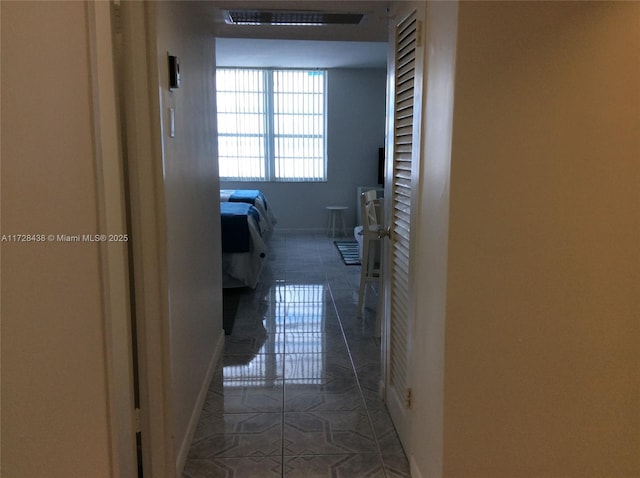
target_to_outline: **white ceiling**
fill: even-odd
[[[388,12],[389,0],[364,0],[346,1],[322,0],[272,1],[268,0],[252,1],[226,1],[212,1],[211,17],[215,25],[217,62],[219,66],[230,66],[330,68],[346,67],[359,68],[385,68],[387,53]],[[224,22],[224,9],[260,9],[321,11],[334,13],[343,12],[364,14],[363,20],[357,25],[297,26],[251,25],[229,25]]]
[[[239,67],[289,67],[312,68],[386,68],[387,44],[382,42],[345,42],[304,40],[244,39],[217,38],[216,43],[216,61],[218,66]]]

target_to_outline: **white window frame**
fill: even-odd
[[[261,150],[263,163],[261,167],[264,174],[250,176],[224,176],[222,170],[220,180],[225,181],[274,182],[327,182],[327,83],[328,71],[323,69],[293,68],[236,68],[220,67],[215,71],[226,70],[239,70],[258,71],[263,73],[262,90],[264,96],[263,103],[258,109],[263,116],[264,125],[261,133],[246,135],[262,138]],[[274,121],[276,114],[274,103],[275,94],[274,87],[274,77],[276,73],[290,71],[307,72],[322,76],[322,130],[320,135],[311,135],[305,132],[301,134],[276,135]],[[313,167],[308,167],[307,170],[313,170],[312,174],[303,175],[276,177],[277,160],[284,161],[284,158],[276,158],[276,138],[285,136],[294,140],[301,140],[321,136],[321,156],[316,156],[308,159],[308,163],[313,163]],[[221,128],[219,111],[218,122],[219,157],[221,150],[220,140],[226,138],[235,138],[242,135],[224,132],[224,127]],[[229,90],[222,91],[218,88],[218,92],[233,93]]]

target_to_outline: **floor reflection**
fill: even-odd
[[[289,378],[299,384],[320,384],[323,376],[326,339],[325,325],[329,319],[326,314],[326,288],[324,284],[302,284],[288,285],[279,283],[270,288],[267,294],[270,306],[262,319],[264,327],[255,326],[256,332],[250,343],[256,351],[239,355],[229,354],[225,357],[223,374],[226,387],[260,387],[283,378],[284,370],[283,354],[297,354],[289,357],[287,367]],[[334,313],[333,320],[338,327],[337,318]]]
[[[185,468],[184,477],[330,477],[409,477],[408,466],[385,407],[378,395],[380,347],[374,332],[375,310],[368,310],[363,319],[356,319],[356,309],[359,266],[344,266],[331,240],[321,235],[275,234],[270,245],[271,257],[257,288],[240,292],[232,333],[227,335],[223,360],[212,381]]]

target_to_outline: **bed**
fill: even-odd
[[[222,189],[220,192],[220,198],[221,202],[234,202],[251,204],[256,208],[260,215],[260,226],[262,235],[267,239],[272,232],[277,221],[273,213],[272,209],[267,202],[265,195],[259,190],[243,189]]]
[[[255,288],[267,254],[267,246],[260,228],[261,216],[258,210],[251,204],[239,202],[220,202],[222,241],[222,253],[223,287],[227,288],[236,287],[246,287]]]
[[[220,201],[222,236],[222,249],[223,287],[227,288],[238,287],[246,287],[255,288],[268,252],[267,243],[276,223],[275,216],[263,193],[258,190],[237,190],[225,189],[220,191]]]

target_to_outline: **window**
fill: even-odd
[[[218,144],[220,177],[224,180],[263,181],[326,181],[325,84],[326,72],[321,70],[231,69],[217,69]]]

